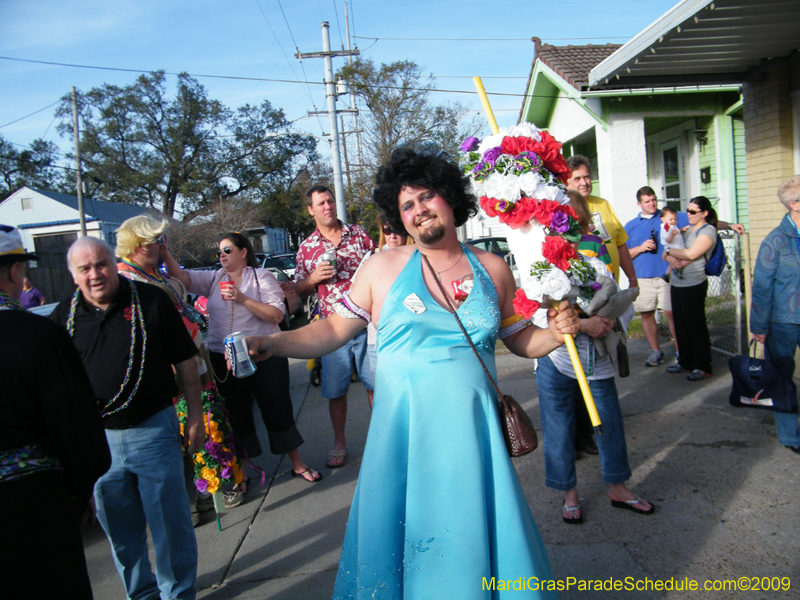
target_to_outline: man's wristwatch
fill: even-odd
[[[665,249],[665,253],[668,255],[670,255],[670,251],[671,249],[672,248],[668,247]]]

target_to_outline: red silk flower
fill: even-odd
[[[534,199],[525,197],[513,204],[512,210],[505,212],[496,210],[498,199],[482,196],[479,201],[481,207],[489,217],[498,217],[500,221],[513,229],[517,229],[530,221],[538,205],[538,201]]]
[[[540,142],[527,137],[504,137],[501,143],[501,148],[504,154],[508,154],[514,157],[524,151],[535,151],[534,146]]]
[[[548,132],[544,131],[540,132],[541,141],[526,137],[504,137],[501,143],[503,153],[515,156],[524,151],[529,151],[538,155],[544,163],[544,167],[565,183],[571,175],[571,171],[567,165],[566,161],[561,153],[562,144],[554,139]]]
[[[543,226],[550,227],[552,219],[553,212],[559,208],[560,204],[556,201],[544,199],[539,202],[533,215]]]
[[[547,261],[563,271],[566,271],[569,267],[569,260],[577,257],[577,253],[569,242],[560,236],[555,236],[551,237],[547,237],[542,247],[542,252],[544,257]]]
[[[523,289],[520,288],[516,290],[515,296],[512,302],[512,305],[516,314],[522,315],[526,319],[531,319],[536,311],[540,308],[541,304],[533,300],[528,299]]]

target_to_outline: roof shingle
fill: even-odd
[[[540,38],[534,36],[532,40],[535,45],[535,59],[540,60],[576,89],[580,91],[588,85],[588,74],[592,69],[622,46],[621,44],[589,45],[576,46],[572,45],[562,46],[555,46],[548,44],[543,44]]]

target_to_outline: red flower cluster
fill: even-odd
[[[538,311],[541,306],[538,302],[528,299],[523,289],[520,288],[516,290],[515,297],[512,302],[512,305],[516,314],[522,315],[526,319],[531,319],[536,311]]]
[[[577,253],[569,242],[560,236],[552,236],[545,239],[542,248],[542,253],[545,259],[562,271],[566,271],[569,267],[569,260],[578,257]]]
[[[523,137],[504,137],[501,143],[501,147],[504,153],[515,156],[524,151],[528,151],[536,153],[543,160],[545,168],[565,183],[571,175],[571,170],[567,165],[566,161],[561,153],[562,144],[554,139],[548,132],[540,132],[541,141],[537,141],[531,138]]]
[[[496,206],[498,199],[482,196],[479,201],[481,207],[489,217],[498,217],[500,221],[513,229],[517,229],[529,222],[538,206],[538,201],[531,198],[524,197],[513,205],[513,209],[506,212],[501,212],[496,210]]]
[[[521,227],[534,217],[545,227],[550,227],[552,221],[553,213],[561,211],[577,221],[578,217],[573,208],[568,205],[562,205],[557,201],[545,199],[541,200],[525,197],[513,204],[512,210],[504,212],[497,210],[498,199],[482,196],[479,201],[481,207],[489,217],[498,217],[500,221],[514,229]]]
[[[563,212],[577,221],[578,219],[577,215],[572,207],[568,205],[563,205],[554,200],[542,199],[539,203],[533,215],[544,227],[550,227],[554,212]]]

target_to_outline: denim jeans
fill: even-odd
[[[105,430],[113,463],[108,472],[97,481],[94,492],[97,508],[97,517],[110,542],[115,563],[128,597],[133,600],[158,598],[167,599],[195,599],[196,592],[197,545],[191,518],[189,501],[184,482],[179,425],[174,407],[170,406],[134,427],[118,430]],[[148,555],[147,531],[148,524],[155,548],[156,569],[153,575]]]
[[[546,487],[567,492],[577,486],[575,466],[575,428],[576,424],[574,395],[579,392],[578,381],[560,373],[548,356],[538,360],[537,382],[544,441]],[[632,476],[628,461],[624,429],[618,395],[614,378],[602,380],[590,380],[589,384],[602,424],[602,435],[596,436],[603,479],[608,484],[624,483]]]
[[[357,372],[366,390],[372,391],[374,387],[374,374],[370,366],[367,350],[367,332],[365,328],[357,336],[340,348],[329,354],[322,357],[322,373],[321,394],[323,398],[330,399],[339,398],[347,393],[351,378],[353,361],[355,361]]]
[[[793,358],[800,343],[800,324],[770,322],[770,327],[767,339],[771,356],[775,358],[784,357]],[[798,432],[798,413],[785,413],[773,412],[776,424],[779,443],[786,446],[800,447],[800,436]]]

